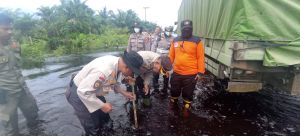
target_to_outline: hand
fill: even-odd
[[[195,78],[196,81],[199,81],[203,79],[203,75],[201,74],[197,74]]]
[[[124,91],[123,94],[123,96],[130,100],[130,101],[134,100],[134,96],[132,92],[130,92]]]
[[[144,87],[144,91],[146,96],[148,94],[150,89],[149,90],[149,85],[145,84]]]
[[[125,77],[126,82],[130,85],[133,86],[135,83],[136,79],[132,77],[128,76],[129,77]]]
[[[112,105],[109,103],[104,103],[103,107],[101,109],[104,113],[108,113],[112,111]]]
[[[166,72],[165,76],[168,78],[170,77],[170,72]]]

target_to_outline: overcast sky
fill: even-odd
[[[107,6],[107,9],[116,11],[118,9],[126,10],[131,9],[135,11],[142,20],[146,19],[145,18],[145,11],[143,7],[149,7],[147,10],[147,21],[151,21],[156,23],[161,26],[166,26],[173,25],[174,23],[177,19],[178,10],[181,3],[181,0],[88,0],[86,4],[94,10],[99,10],[103,9],[103,7]],[[0,0],[0,7],[2,8],[6,8],[15,9],[19,8],[26,12],[34,12],[41,6],[51,6],[60,4],[60,0]]]

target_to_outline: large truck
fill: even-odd
[[[225,89],[231,92],[249,92],[258,91],[267,86],[283,90],[288,93],[294,95],[300,95],[300,0],[182,0],[178,13],[178,23],[186,19],[192,20],[194,29],[193,33],[201,38],[204,44],[205,48],[206,70],[211,73],[220,80],[225,81]],[[177,29],[180,30],[180,24]]]

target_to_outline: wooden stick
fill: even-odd
[[[134,89],[134,85],[132,85],[132,90],[134,98],[133,103],[134,119],[135,123],[135,128],[138,128],[137,113],[136,106],[135,100],[136,102],[136,94]]]

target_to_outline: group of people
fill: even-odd
[[[128,47],[120,57],[110,56],[101,57],[94,60],[85,66],[79,73],[72,77],[69,87],[67,90],[66,95],[69,102],[73,107],[87,135],[95,135],[101,132],[101,128],[104,122],[110,119],[108,113],[112,111],[112,105],[105,100],[104,96],[112,90],[133,101],[137,101],[138,97],[134,97],[132,90],[139,96],[145,108],[151,106],[151,94],[155,94],[164,98],[169,95],[169,109],[174,112],[181,112],[183,117],[189,117],[193,98],[193,94],[197,81],[201,80],[205,71],[204,50],[203,44],[200,38],[193,35],[193,25],[191,20],[185,20],[180,23],[181,35],[178,37],[172,37],[173,27],[166,27],[163,33],[160,27],[156,27],[154,32],[151,36],[142,32],[143,28],[136,23],[133,26],[134,33],[131,34],[128,41]],[[163,86],[160,91],[158,81],[161,74],[163,77]],[[183,104],[182,109],[178,105],[178,101],[180,96],[182,96]],[[168,92],[170,83],[170,95]],[[126,87],[121,86],[125,83]]]
[[[99,135],[104,124],[111,121],[109,114],[112,110],[112,104],[106,101],[105,95],[112,91],[122,94],[126,98],[132,101],[137,100],[133,92],[141,97],[142,104],[146,107],[151,106],[151,94],[165,98],[169,96],[169,104],[170,110],[177,112],[181,112],[183,117],[188,117],[190,113],[193,93],[197,81],[201,79],[205,71],[204,56],[204,48],[201,39],[192,35],[193,31],[193,25],[191,20],[183,20],[180,25],[181,35],[177,37],[173,37],[173,27],[166,27],[163,33],[160,27],[157,26],[153,34],[144,34],[141,26],[137,22],[133,26],[134,33],[130,35],[127,48],[122,55],[118,57],[109,55],[97,58],[86,65],[77,73],[72,75],[65,93],[67,100],[73,108],[81,124],[85,131],[86,135]],[[12,20],[4,14],[0,14],[0,91],[0,118],[5,128],[6,135],[19,135],[18,129],[17,110],[19,107],[27,120],[29,126],[33,126],[37,123],[38,113],[37,103],[29,91],[27,86],[21,73],[21,68],[19,67],[20,51],[19,47],[15,44],[11,44],[11,38]],[[163,86],[160,91],[158,81],[161,74],[163,78]],[[181,94],[183,102],[183,107],[179,109],[178,102]]]

